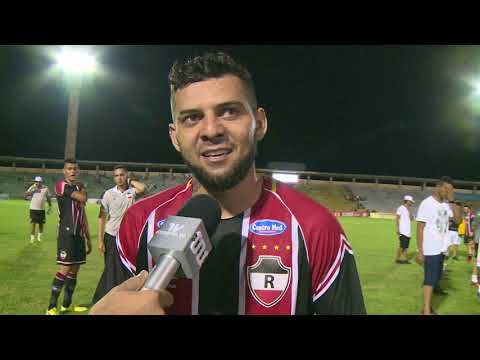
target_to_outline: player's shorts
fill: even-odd
[[[45,224],[45,210],[34,210],[30,209],[30,223],[33,224]]]
[[[457,231],[449,231],[450,241],[451,244],[454,245],[460,245],[461,243],[461,237],[458,233]]]
[[[434,287],[435,287],[440,279],[442,272],[443,263],[442,258],[442,254],[437,255],[424,256],[424,285],[428,285]]]
[[[66,234],[59,234],[57,241],[57,264],[62,265],[78,265],[86,263],[86,243],[84,238],[78,235]]]
[[[403,251],[404,250],[408,249],[410,240],[410,237],[408,237],[404,235],[400,235],[399,237],[400,247]]]

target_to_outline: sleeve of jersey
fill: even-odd
[[[65,181],[61,180],[60,180],[56,182],[55,187],[55,192],[57,197],[61,197],[64,196],[64,192],[65,186],[66,185]]]
[[[56,183],[56,193],[57,197],[62,197],[62,196],[66,197],[70,197],[72,193],[78,190],[78,187],[76,186],[69,186],[65,181],[61,180]]]
[[[363,296],[354,256],[348,252],[345,252],[339,272],[337,276],[325,293],[314,302],[314,312],[319,315],[366,315],[366,310]]]
[[[143,230],[144,220],[142,216],[137,213],[133,207],[130,207],[127,211],[122,220],[116,239],[117,248],[121,262],[130,273],[134,275],[136,271],[136,261],[141,234]]]
[[[316,240],[310,251],[310,261],[314,312],[317,314],[339,315],[366,314],[365,306],[359,278],[352,250],[341,227],[333,216],[316,235]]]
[[[419,210],[418,208],[417,216],[416,220],[420,222],[427,222],[427,218],[425,202],[422,202],[420,205]]]
[[[107,199],[106,192],[104,192],[101,197],[100,206],[100,210],[101,208],[102,212],[107,213],[109,212],[109,209]]]

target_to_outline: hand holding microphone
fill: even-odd
[[[173,296],[165,290],[174,276],[192,278],[198,274],[202,265],[212,248],[210,240],[220,221],[221,211],[217,202],[212,198],[206,195],[198,195],[190,199],[176,215],[168,217],[151,240],[148,247],[156,264],[150,274],[145,271],[114,288],[91,309],[90,315],[125,314],[163,314],[165,308],[173,305]]]
[[[215,231],[220,221],[221,211],[217,202],[208,195],[197,195],[187,202],[177,215],[168,217],[149,243],[148,247],[156,264],[146,281],[143,289],[161,290],[166,288],[175,275],[191,279],[198,274],[203,263],[212,249],[210,238]]]

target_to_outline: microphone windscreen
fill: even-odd
[[[210,196],[203,194],[193,196],[189,201],[187,201],[177,214],[177,216],[196,218],[198,218],[202,220],[209,237],[211,238],[215,231],[220,221],[221,215],[221,210],[219,205],[217,201]]]

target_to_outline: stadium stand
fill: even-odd
[[[14,173],[0,173],[0,193],[3,197],[18,198],[23,198],[26,190],[33,182],[33,174],[27,173],[16,172]],[[137,176],[139,180],[145,183],[147,190],[146,195],[152,194],[179,183],[184,182],[188,174],[171,174],[166,173],[156,176]],[[80,179],[86,186],[89,194],[89,198],[100,198],[103,192],[107,189],[111,188],[114,184],[111,176],[102,175],[98,176],[92,175],[81,175]],[[39,173],[43,178],[45,184],[49,187],[52,193],[54,190],[54,185],[57,180],[61,178],[61,174],[45,174]]]
[[[400,186],[392,184],[358,184],[351,183],[347,185],[353,194],[360,197],[360,202],[364,208],[372,211],[381,212],[394,213],[399,205],[402,204],[404,195],[411,195],[415,199],[415,203],[412,207],[414,215],[416,214],[420,202],[432,194],[433,188],[425,188],[425,190],[418,186],[410,186],[406,185]],[[466,202],[476,209],[480,203],[480,195],[476,194],[471,194],[472,191],[456,189],[456,199],[462,202]]]
[[[358,209],[357,202],[348,199],[350,198],[349,189],[343,185],[327,182],[311,181],[308,185],[304,183],[296,186],[297,189],[305,193],[309,196],[329,209],[339,211],[353,211]]]

